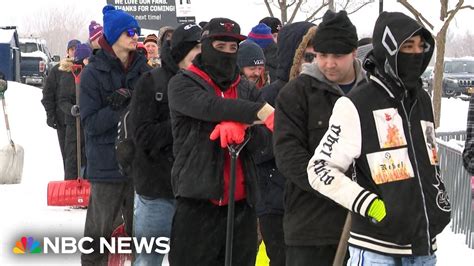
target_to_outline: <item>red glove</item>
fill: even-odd
[[[273,112],[265,119],[264,123],[267,128],[272,132],[274,131],[274,112]]]
[[[215,140],[220,137],[220,143],[222,148],[226,148],[230,144],[239,144],[243,142],[245,137],[245,130],[247,126],[241,123],[228,121],[223,121],[217,125],[211,133],[210,138],[211,140]]]

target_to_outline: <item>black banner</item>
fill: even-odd
[[[107,0],[107,4],[111,4],[117,9],[125,11],[136,18],[142,28],[153,30],[158,30],[164,26],[170,26],[175,27],[182,23],[191,22],[195,22],[195,18],[192,14],[191,0],[116,0]]]

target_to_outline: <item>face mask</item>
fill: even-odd
[[[424,53],[406,53],[398,52],[398,75],[401,80],[404,84],[407,90],[411,90],[416,88],[421,85],[420,78],[422,74],[422,68],[424,57]]]
[[[201,55],[203,66],[206,72],[210,77],[222,90],[226,90],[232,83],[235,79],[238,74],[237,67],[237,53],[228,53],[219,51],[215,49],[212,45],[212,39],[206,38],[202,43],[201,51]]]

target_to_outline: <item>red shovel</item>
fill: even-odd
[[[80,118],[76,117],[77,155],[77,166],[78,176],[76,180],[52,181],[48,183],[47,194],[47,206],[64,206],[83,207],[87,207],[89,202],[90,188],[90,183],[81,176],[81,139]],[[80,76],[82,69],[82,65],[73,64],[72,73],[74,76],[76,88],[76,104],[79,105],[79,92]]]
[[[132,259],[132,254],[124,253],[116,253],[114,254],[110,253],[108,257],[108,266],[120,266],[131,265]],[[111,236],[112,238],[127,237],[129,236],[126,232],[125,228],[125,224],[122,224],[116,228],[113,232]]]

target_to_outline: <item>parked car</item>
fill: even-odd
[[[445,58],[444,67],[443,79],[442,86],[442,93],[443,97],[450,97],[459,96],[463,94],[470,95],[474,93],[474,57],[463,57],[461,58]],[[428,80],[428,85],[431,89],[433,87],[434,75],[432,71],[431,76]]]
[[[59,56],[52,57],[46,45],[46,41],[42,39],[38,38],[20,38],[21,62],[21,81],[26,84],[30,84],[39,86],[43,85],[46,79],[49,70],[52,64],[59,61]]]
[[[428,66],[424,72],[421,77],[423,84],[423,89],[424,89],[430,94],[428,95],[432,95],[432,88],[429,83],[429,80],[434,69],[434,66]]]

